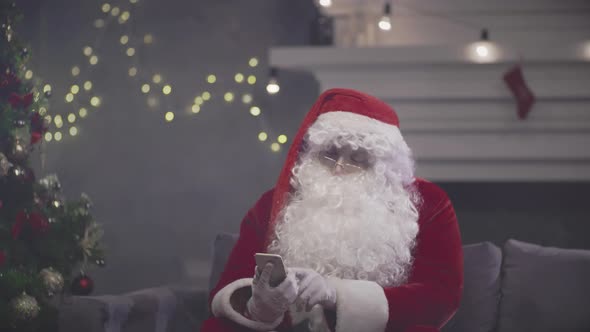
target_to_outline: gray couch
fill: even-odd
[[[458,312],[443,329],[444,332],[476,332],[571,331],[590,332],[590,251],[545,247],[509,239],[501,249],[490,242],[464,245],[465,278],[463,299]],[[61,332],[79,331],[90,332],[98,331],[129,332],[197,332],[201,323],[208,316],[207,305],[208,290],[179,287],[160,287],[116,296],[74,297],[61,307]],[[209,290],[216,283],[237,237],[233,234],[219,234],[213,244],[213,256]]]

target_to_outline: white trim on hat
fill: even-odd
[[[323,126],[329,126],[338,128],[346,132],[361,133],[372,133],[379,134],[390,139],[393,142],[404,140],[398,127],[363,115],[345,111],[331,111],[320,115],[311,127]]]

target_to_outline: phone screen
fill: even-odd
[[[269,262],[273,264],[273,267],[270,278],[269,283],[271,287],[275,287],[279,285],[286,277],[286,270],[284,266],[282,258],[280,255],[261,253],[257,253],[255,256],[255,260],[259,270],[262,270]]]

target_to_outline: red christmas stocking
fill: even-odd
[[[505,82],[511,91],[517,103],[517,112],[520,119],[525,119],[530,111],[532,107],[535,102],[535,97],[534,95],[527,85],[524,79],[521,66],[520,65],[516,65],[513,67],[504,74],[503,78]]]

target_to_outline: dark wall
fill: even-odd
[[[73,108],[62,100],[71,82],[71,65],[83,63],[82,46],[93,45],[100,56],[99,66],[86,72],[95,84],[95,89],[103,98],[103,105],[79,124],[80,136],[46,145],[46,172],[57,173],[67,194],[73,196],[86,191],[95,202],[94,216],[104,225],[107,251],[107,267],[89,272],[96,279],[97,293],[112,293],[176,282],[206,285],[211,240],[220,231],[236,232],[242,217],[259,196],[274,184],[285,157],[285,148],[279,153],[270,153],[269,144],[260,144],[255,137],[261,129],[275,136],[282,132],[292,137],[309,107],[319,94],[317,81],[307,72],[280,71],[281,93],[271,98],[264,93],[268,47],[275,45],[299,45],[307,43],[307,23],[316,11],[312,0],[229,0],[171,1],[140,0],[138,10],[132,12],[133,25],[127,26],[116,23],[105,31],[97,31],[91,23],[101,15],[99,2],[64,0],[18,0],[26,18],[18,31],[31,42],[34,72],[53,84],[52,113],[68,114]],[[588,247],[589,208],[585,201],[590,185],[573,183],[527,184],[443,183],[456,207],[465,243],[489,240],[499,243],[510,237],[532,242],[569,247]],[[155,109],[148,108],[136,82],[125,74],[130,63],[117,39],[125,32],[136,37],[148,32],[153,34],[157,42],[137,60],[140,72],[160,72],[173,86],[173,93]],[[229,89],[251,92],[263,111],[263,117],[253,118],[241,103],[225,104],[219,95]],[[248,70],[246,63],[249,56],[257,56],[262,64],[251,72],[258,74],[259,84],[247,90],[230,82],[235,72]],[[211,88],[215,95],[197,116],[180,112],[198,92]],[[214,88],[208,87],[203,78],[215,72],[220,83]],[[173,123],[163,122],[163,114],[170,110],[178,111]],[[128,0],[109,2],[128,6]]]
[[[442,188],[446,191],[454,204],[461,230],[463,243],[471,243],[483,241],[491,241],[501,246],[509,238],[550,246],[590,249],[590,206],[589,201],[590,183],[441,183]]]

